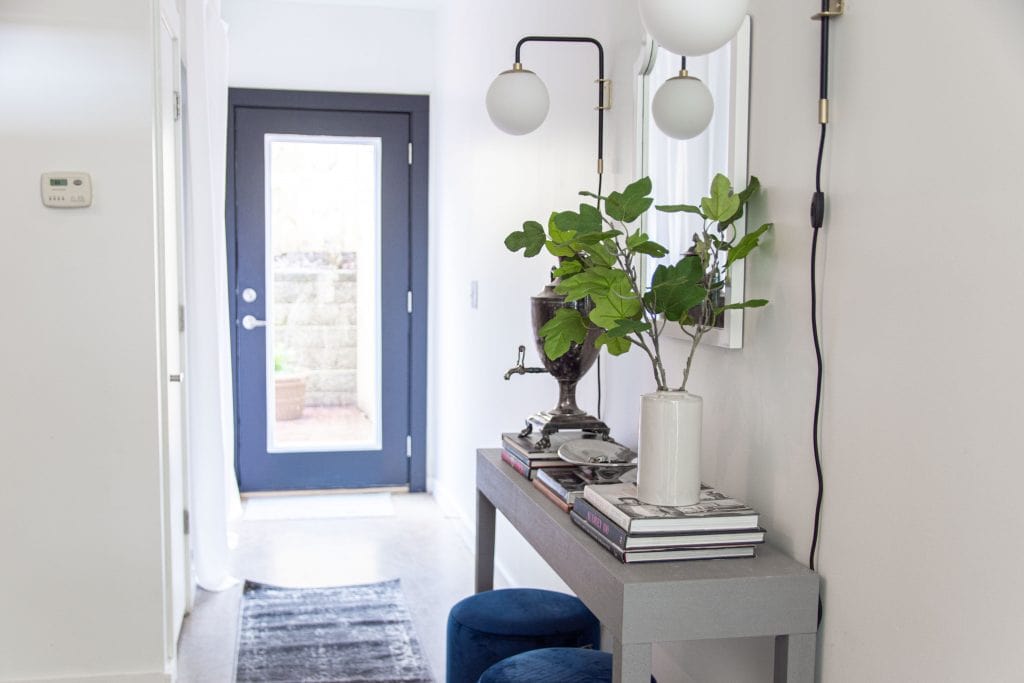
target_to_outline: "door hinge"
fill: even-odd
[[[174,121],[180,120],[182,111],[181,93],[178,91],[174,91]]]
[[[183,305],[178,305],[178,328],[179,332],[185,332],[185,310]]]
[[[410,315],[413,310],[413,294],[410,289],[407,293],[407,311]]]
[[[408,146],[408,163],[411,167],[413,164],[413,143],[409,141]]]
[[[406,454],[407,458],[411,458],[412,454],[412,439],[411,435],[407,435],[406,444]]]
[[[190,513],[188,509],[183,509],[183,531],[185,535],[190,535]]]

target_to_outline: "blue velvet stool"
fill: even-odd
[[[479,683],[610,683],[612,679],[612,657],[610,653],[586,649],[560,648],[549,648],[529,651],[505,659],[489,667],[479,679]],[[656,683],[652,676],[651,683]]]
[[[447,627],[447,654],[446,683],[477,683],[480,675],[492,665],[506,658],[531,650],[555,647],[574,648],[590,646],[596,649],[599,645],[600,627],[598,620],[579,599],[573,596],[545,590],[516,588],[488,591],[465,598],[450,610]]]

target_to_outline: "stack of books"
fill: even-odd
[[[570,514],[573,521],[619,560],[627,563],[672,560],[753,557],[755,546],[764,542],[765,531],[758,526],[759,514],[743,503],[725,496],[710,487],[702,487],[699,502],[693,505],[678,507],[654,505],[640,502],[635,484],[628,483],[586,485],[582,497],[576,499]]]
[[[556,432],[549,437],[550,445],[544,449],[536,444],[542,438],[538,432],[523,437],[516,433],[502,433],[502,460],[526,478],[533,480],[539,468],[572,468],[573,464],[559,458],[557,451],[562,444],[568,441],[581,438],[579,432]]]
[[[537,469],[532,484],[565,512],[569,512],[573,507],[578,499],[583,496],[585,487],[596,483],[635,482],[636,478],[636,469],[631,469],[613,479],[606,478],[596,479],[591,472],[579,467],[560,467],[554,468],[542,467]]]

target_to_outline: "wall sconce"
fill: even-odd
[[[686,71],[686,56],[697,56],[709,53],[723,46],[735,35],[747,14],[749,0],[639,0],[639,10],[644,27],[657,42],[670,51],[681,55],[681,69],[679,75],[668,80],[660,87],[652,102],[652,115],[657,125],[666,135],[678,139],[690,139],[704,131],[710,122],[714,111],[714,103],[710,92],[706,85]]]
[[[604,76],[604,52],[601,43],[595,39],[587,37],[526,36],[516,44],[513,68],[498,75],[489,87],[486,97],[487,111],[493,123],[502,131],[514,135],[523,135],[531,132],[541,125],[548,112],[550,102],[548,92],[542,80],[533,72],[523,68],[520,56],[522,46],[528,42],[590,43],[598,49],[598,102],[597,106],[598,118],[597,169],[599,179],[603,171],[603,151],[604,111],[610,109],[611,83]]]

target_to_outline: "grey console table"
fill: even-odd
[[[774,682],[779,683],[809,683],[814,680],[819,576],[767,544],[759,547],[756,558],[669,562],[636,565],[622,564],[575,526],[569,517],[534,488],[532,484],[501,461],[499,449],[477,450],[477,490],[476,592],[493,589],[495,514],[499,510],[598,617],[612,639],[615,683],[649,683],[651,644],[657,642],[760,636],[775,636]]]

